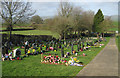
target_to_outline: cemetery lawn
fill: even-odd
[[[49,31],[50,30],[28,30],[24,31],[12,31],[12,34],[16,34],[27,35],[50,35],[56,38],[59,38],[59,35],[57,33]],[[7,34],[9,32],[0,32],[0,33],[5,34],[6,33]]]
[[[118,38],[117,36],[115,41],[116,41],[117,48],[118,46]]]
[[[25,57],[27,58],[23,58],[23,60],[22,60],[6,61],[2,62],[2,76],[75,76],[77,75],[79,71],[83,69],[83,67],[72,66],[58,65],[47,64],[43,64],[39,61],[41,61],[41,55],[39,54],[40,55]],[[100,48],[97,48],[93,47],[86,51],[80,52],[78,54],[77,59],[84,63],[85,66],[101,51],[106,45],[109,41],[110,37],[107,37],[106,40],[108,41],[104,42],[104,41],[100,43],[106,44]],[[54,52],[55,53],[59,55],[57,56],[60,56],[61,51],[56,51],[58,52],[49,51],[51,52],[47,52],[45,53],[49,53],[47,54],[43,54],[43,56],[50,55],[48,54],[51,53],[52,56]],[[70,47],[69,49],[65,49],[65,53],[68,52],[72,51],[71,50]],[[88,54],[86,55],[88,56],[79,56],[83,54],[82,53]],[[22,53],[23,55],[24,53],[24,49],[21,49]],[[74,49],[77,50],[77,45],[76,46],[75,44]],[[71,58],[65,58],[65,60],[69,60]],[[92,51],[89,51],[90,50]]]
[[[118,37],[120,36],[116,37],[116,44],[118,48],[118,49],[120,53],[120,47],[119,49],[120,45],[120,37]]]

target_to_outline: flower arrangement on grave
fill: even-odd
[[[24,47],[25,46],[21,46],[22,50]]]
[[[73,53],[74,54],[77,52],[74,50]]]
[[[68,65],[73,66],[84,66],[83,63],[76,59],[78,58],[74,57],[71,57],[71,60],[68,61]]]
[[[50,54],[49,56],[45,56],[43,57],[43,61],[40,62],[44,63],[55,64],[64,64],[68,62],[66,60],[62,60],[61,58],[57,56],[53,56]]]
[[[87,56],[87,54],[83,53],[83,56]]]
[[[56,52],[56,50],[53,51]]]
[[[44,44],[41,46],[44,47]]]

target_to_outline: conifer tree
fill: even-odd
[[[94,23],[92,28],[93,32],[99,32],[97,33],[101,32],[102,28],[100,25],[100,22],[101,24],[104,20],[104,16],[101,10],[100,8],[94,17]]]

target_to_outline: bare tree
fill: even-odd
[[[69,17],[72,13],[73,7],[69,2],[60,2],[60,5],[58,11],[58,15],[65,17]]]
[[[57,16],[55,16],[53,20],[54,22],[52,26],[55,26],[51,28],[54,30],[52,31],[56,31],[59,35],[59,40],[61,40],[64,36],[64,40],[65,40],[67,33],[68,33],[71,26],[70,27],[70,22],[69,18]]]
[[[73,24],[73,28],[75,32],[75,35],[77,31],[78,32],[78,36],[79,38],[79,34],[81,29],[81,22],[80,21],[82,17],[81,18],[83,11],[84,10],[80,7],[75,7],[72,12],[72,16],[73,22],[74,26]]]
[[[73,5],[68,2],[60,2],[60,6],[58,10],[58,17],[60,17],[60,20],[59,21],[61,23],[61,25],[59,25],[61,27],[61,29],[64,29],[62,30],[63,32],[62,34],[60,34],[62,36],[63,35],[64,36],[64,40],[65,40],[66,35],[68,35],[68,33],[70,33],[71,31],[70,31],[72,28],[71,28],[72,27],[72,21],[73,20],[71,16],[72,16],[72,11],[73,11]],[[65,24],[63,25],[63,23]],[[64,21],[63,20],[64,20]],[[61,22],[60,21],[61,21]],[[63,22],[62,21],[63,21]],[[63,26],[64,26],[64,27]]]
[[[81,20],[83,27],[84,25],[84,29],[86,29],[90,31],[92,31],[92,28],[94,16],[94,12],[90,10],[88,11],[83,12],[82,17],[82,22]]]
[[[104,32],[109,31],[108,29],[112,28],[112,23],[113,23],[110,16],[106,16],[103,22],[101,22],[99,26],[101,27],[101,32],[103,36],[104,39]]]
[[[35,13],[35,11],[33,11],[31,7],[31,3],[29,2],[23,2],[20,0],[2,0],[1,3],[1,9],[0,7],[1,11],[0,14],[3,20],[7,23],[9,31],[10,31],[9,36],[10,34],[10,41],[11,39],[11,35],[13,27],[14,23],[15,24],[23,18],[27,18]]]

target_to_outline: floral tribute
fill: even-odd
[[[43,63],[50,64],[65,64],[66,66],[67,62],[66,60],[62,60],[61,58],[57,56],[52,56],[50,53],[49,56],[44,56],[42,61],[41,59],[42,64]]]

